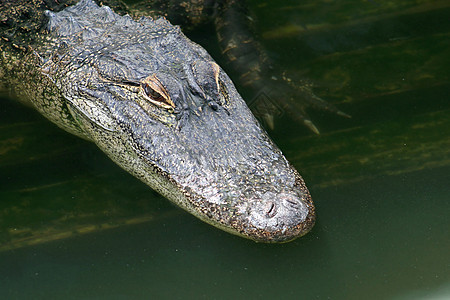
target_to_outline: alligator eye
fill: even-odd
[[[213,72],[214,80],[216,88],[216,90],[220,99],[218,99],[218,103],[223,106],[224,105],[229,103],[229,95],[225,85],[221,79],[219,78],[220,72],[220,68],[216,63],[212,62],[211,65]]]
[[[165,100],[163,96],[157,92],[146,83],[144,83],[143,82],[142,87],[147,96],[151,98],[153,100],[157,102],[165,103]]]
[[[207,61],[203,61],[199,60],[194,62],[192,66],[192,69],[195,80],[195,82],[191,83],[197,93],[205,98],[210,106],[215,110],[217,110],[217,106],[214,102],[221,106],[224,106],[228,104],[230,99],[228,91],[225,84],[220,77],[220,68],[215,62]]]
[[[155,75],[151,75],[143,80],[141,83],[141,93],[145,99],[156,105],[167,109],[171,109],[176,108],[167,90],[159,79]]]
[[[228,105],[230,100],[230,97],[227,89],[224,83],[219,79],[218,82],[219,90],[219,94],[221,98],[220,104],[223,106],[224,105]]]

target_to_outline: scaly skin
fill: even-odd
[[[84,0],[59,12],[63,6],[48,7],[44,2],[34,0],[30,2],[20,2],[26,7],[33,5],[32,13],[12,20],[10,26],[3,30],[1,73],[22,100],[31,104],[42,114],[65,130],[92,141],[119,165],[179,206],[206,222],[232,233],[261,242],[286,242],[303,235],[313,227],[315,216],[314,207],[309,193],[300,175],[289,163],[257,122],[227,76],[203,48],[186,38],[180,30],[162,18],[156,20],[145,18],[136,21],[128,16],[120,16],[105,6],[99,7],[91,0]],[[20,9],[19,0],[12,6],[2,5],[2,11]],[[16,26],[24,19],[31,30],[23,31]],[[56,12],[44,12],[44,8],[52,8]],[[9,23],[2,14],[3,23]]]

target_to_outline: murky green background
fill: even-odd
[[[277,128],[269,133],[307,181],[317,207],[318,219],[316,226],[308,235],[291,243],[279,245],[259,244],[230,235],[205,224],[174,206],[115,165],[93,145],[63,132],[33,111],[17,104],[4,94],[0,100],[0,299],[153,299],[158,298],[227,299],[231,298],[296,299],[449,299],[450,295],[450,21],[450,3],[446,1],[263,1],[251,0],[250,5],[257,23],[256,32],[276,65],[285,70],[293,80],[308,78],[316,85],[315,92],[353,117],[348,119],[310,110],[311,116],[323,134],[317,136],[289,120],[285,113],[276,122]],[[214,32],[208,30],[193,33],[194,39],[205,45],[221,61],[214,42]],[[254,96],[243,90],[244,97],[250,99]]]

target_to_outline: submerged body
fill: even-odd
[[[100,7],[91,0],[84,0],[59,12],[37,11],[35,19],[43,21],[44,29],[37,29],[33,40],[19,39],[22,44],[14,44],[3,35],[1,73],[23,101],[30,103],[42,114],[65,130],[96,143],[112,160],[170,200],[204,221],[229,232],[261,242],[285,242],[296,238],[308,232],[314,224],[315,215],[313,203],[303,180],[270,139],[251,113],[229,78],[203,48],[186,38],[178,27],[161,18],[156,20],[145,18],[136,21],[128,16],[120,16],[106,6]],[[2,8],[12,10],[6,3]]]

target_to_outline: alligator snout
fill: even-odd
[[[314,215],[314,206],[308,205],[310,202],[309,194],[291,193],[293,192],[276,194],[272,192],[267,192],[260,197],[248,203],[247,212],[248,223],[244,233],[256,241],[273,242],[286,242],[296,238],[304,232],[306,233],[313,224],[312,216]]]

